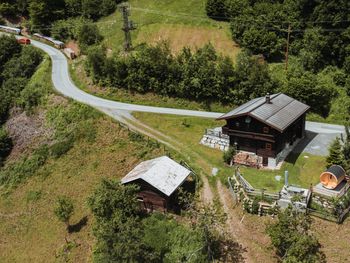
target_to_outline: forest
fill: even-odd
[[[3,123],[7,120],[11,107],[18,106],[24,108],[29,108],[35,105],[40,99],[40,96],[30,101],[28,95],[32,98],[32,94],[27,94],[25,89],[31,77],[42,60],[43,56],[41,52],[31,47],[22,47],[19,45],[14,37],[0,36],[0,117],[0,167],[7,156],[11,151],[12,145],[12,141],[5,130],[1,128]]]

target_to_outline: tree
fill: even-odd
[[[63,196],[62,196],[57,199],[55,209],[54,207],[54,212],[58,219],[66,224],[67,228],[68,229],[70,225],[69,222],[70,219],[74,212],[74,206],[72,200],[67,197]]]
[[[4,66],[8,60],[17,55],[21,52],[21,47],[17,42],[15,38],[16,37],[3,35],[1,36],[0,37],[0,71],[1,73],[4,67]],[[1,83],[1,76],[0,78],[0,85]]]
[[[350,174],[350,133],[349,126],[345,126],[345,138],[342,138],[343,145],[342,150],[342,154],[344,158],[344,160],[343,164],[345,171],[346,169],[347,174]]]
[[[98,81],[102,81],[105,79],[106,73],[105,68],[106,70],[106,55],[104,51],[99,47],[93,47],[88,50],[88,54],[87,59],[85,65],[85,67],[88,73],[96,84]]]
[[[311,107],[312,111],[326,117],[329,114],[331,98],[334,96],[334,89],[322,83],[317,77],[318,76],[309,72],[303,72],[294,74],[292,71],[287,77],[287,81],[282,89],[283,92],[290,96],[307,104]]]
[[[245,51],[240,53],[237,57],[236,67],[235,72],[235,85],[234,90],[231,90],[231,94],[234,98],[234,102],[236,105],[241,104],[245,102],[249,99],[252,99],[260,96],[264,96],[268,93],[272,94],[275,89],[275,85],[270,76],[267,63],[262,59],[256,56],[252,56],[249,52]]]
[[[95,218],[94,234],[97,239],[97,247],[94,253],[94,257],[97,262],[147,262],[147,251],[141,239],[142,233],[140,226],[142,221],[139,216],[140,208],[139,203],[136,198],[136,193],[139,188],[133,185],[121,185],[119,182],[110,180],[103,180],[88,200],[88,204]]]
[[[66,7],[70,16],[77,16],[81,14],[82,12],[82,1],[80,0],[65,0]]]
[[[89,46],[97,44],[101,42],[103,38],[99,31],[98,27],[94,24],[84,24],[80,29],[78,36],[78,40],[80,44],[82,49],[86,49],[87,46]]]
[[[3,163],[6,158],[10,153],[12,149],[13,145],[12,141],[7,132],[5,129],[1,128],[0,131],[0,165],[1,167]]]
[[[47,27],[48,22],[51,21],[49,12],[48,11],[48,7],[47,3],[43,0],[40,0],[36,1],[30,1],[28,9],[30,18],[31,30],[37,32],[47,33],[48,32]]]
[[[216,198],[213,205],[206,205],[195,207],[190,211],[190,215],[193,217],[192,221],[196,222],[194,229],[202,235],[203,239],[203,249],[205,253],[209,262],[213,259],[220,257],[220,247],[221,243],[225,238],[225,225],[227,218],[227,216],[222,209],[220,202]]]
[[[207,0],[206,5],[206,12],[209,17],[218,20],[228,20],[227,16],[226,18],[227,11],[226,0]]]
[[[298,212],[289,207],[278,215],[278,221],[269,225],[266,230],[267,234],[270,236],[272,245],[276,248],[276,254],[282,262],[287,263],[301,262],[308,263],[325,262],[324,256],[320,251],[320,245],[317,239],[310,233],[311,219],[309,215]]]
[[[338,165],[342,166],[344,163],[344,157],[342,151],[341,141],[340,141],[339,137],[336,137],[336,138],[332,143],[329,148],[329,154],[326,159],[327,164],[327,168],[328,168],[333,165]]]
[[[324,56],[324,49],[327,48],[327,39],[323,36],[321,28],[316,28],[314,29],[309,29],[304,33],[303,42],[303,47],[300,51],[300,57],[303,65],[305,69],[316,72],[323,68],[326,62]]]

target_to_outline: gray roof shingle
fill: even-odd
[[[131,171],[121,180],[122,184],[128,183],[136,180],[140,179],[146,182],[154,187],[169,197],[184,181],[190,175],[191,171],[166,156],[162,156],[154,159],[142,162],[138,165]]]
[[[266,103],[266,97],[262,97],[254,99],[244,104],[225,114],[218,118],[217,120],[228,119],[244,115],[248,115],[282,132],[291,124],[303,114],[311,107],[282,93],[278,93],[270,96],[271,103]]]

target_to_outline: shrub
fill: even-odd
[[[230,146],[228,150],[223,153],[223,159],[226,164],[231,164],[231,162],[233,158],[236,154],[236,148],[232,146]]]
[[[13,145],[12,141],[7,132],[5,129],[0,129],[0,166],[1,166],[3,162],[10,153],[12,149]]]
[[[45,92],[41,84],[37,84],[32,86],[30,85],[26,87],[20,92],[20,96],[17,100],[17,105],[19,106],[23,109],[27,111],[32,111],[34,107],[40,105],[42,98],[43,97]]]
[[[15,187],[21,182],[27,178],[34,175],[38,170],[41,167],[45,164],[49,154],[49,151],[47,145],[43,145],[38,149],[29,157],[25,157],[19,161],[13,163],[9,165],[4,169],[0,171],[0,185],[5,185],[9,187]]]
[[[27,203],[37,201],[41,198],[42,194],[42,191],[29,191],[26,196],[26,199]]]
[[[86,49],[86,47],[100,43],[103,39],[102,35],[101,35],[97,26],[93,24],[83,24],[78,35],[78,40],[80,44],[82,49]]]
[[[54,212],[57,217],[60,221],[65,223],[68,230],[69,225],[69,221],[74,212],[74,206],[72,200],[65,196],[62,196],[57,199],[55,209],[54,207]]]
[[[67,153],[74,145],[74,140],[72,136],[71,137],[65,140],[60,141],[52,145],[50,149],[51,155],[54,158],[58,158]]]

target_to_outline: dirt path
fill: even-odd
[[[269,243],[269,239],[260,229],[264,229],[264,225],[258,222],[252,221],[252,222],[245,219],[241,209],[233,207],[232,197],[228,189],[222,185],[218,180],[217,187],[219,198],[224,210],[228,217],[227,224],[229,232],[235,240],[237,242],[242,246],[242,255],[244,259],[244,262],[250,263],[267,262],[265,263],[275,262],[275,259],[271,256],[274,254],[267,250]],[[133,130],[135,130],[155,139],[179,152],[186,147],[174,139],[152,128],[138,120],[124,113],[119,115],[119,120],[128,126]],[[215,196],[206,176],[201,176],[203,184],[202,190],[200,194],[200,200],[207,205],[213,203]],[[253,217],[253,220],[261,221],[260,218]],[[116,118],[115,114],[108,114],[115,118]],[[197,153],[192,153],[197,156]]]
[[[227,220],[228,230],[237,243],[242,245],[244,251],[242,255],[247,263],[257,263],[264,262],[269,263],[277,261],[273,257],[271,251],[269,254],[268,248],[269,242],[268,237],[261,232],[259,228],[253,228],[250,222],[245,222],[245,216],[242,212],[238,207],[234,208],[231,194],[227,188],[223,186],[219,180],[217,186],[218,194],[224,210],[227,215],[228,219]],[[260,218],[254,217],[253,221],[254,220],[260,220]],[[260,226],[264,227],[263,225]]]
[[[209,204],[213,203],[214,195],[210,187],[208,180],[205,176],[202,176],[203,188],[200,197],[201,201],[205,204]]]

